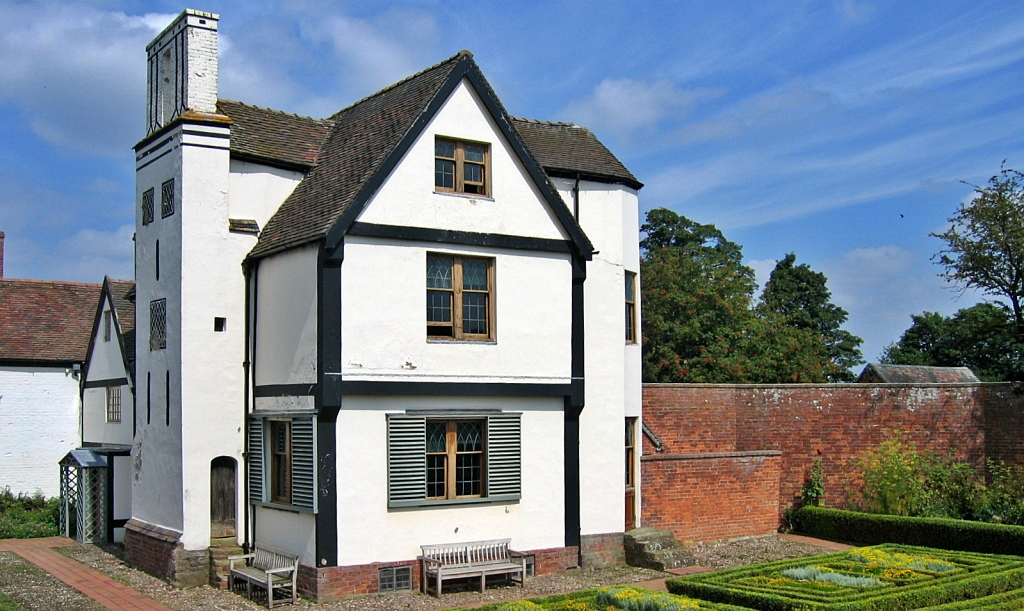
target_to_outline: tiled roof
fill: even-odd
[[[463,55],[459,54],[353,104],[332,116],[333,127],[321,149],[317,164],[286,200],[264,228],[251,254],[258,255],[308,242],[325,235],[350,204],[361,189],[416,121]]]
[[[514,126],[537,161],[548,174],[554,176],[571,176],[578,172],[582,177],[622,183],[637,189],[643,186],[631,173],[595,136],[589,129],[570,123],[559,123],[513,118]]]
[[[129,361],[133,361],[135,356],[135,349],[134,345],[135,337],[135,281],[108,279],[118,320],[124,341],[126,354]]]
[[[264,161],[305,171],[315,165],[319,150],[330,130],[332,120],[310,118],[228,100],[218,100],[218,111],[232,119],[230,148],[234,155],[258,161]]]
[[[60,363],[83,362],[87,356],[94,317],[101,292],[101,284],[2,278],[0,282],[0,361],[31,361],[43,363]]]
[[[883,364],[877,363],[869,363],[858,377],[858,382],[903,383],[907,384],[922,383],[979,383],[980,379],[967,367],[943,367]]]

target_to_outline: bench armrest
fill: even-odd
[[[264,570],[264,573],[268,574],[289,573],[295,571],[296,566],[292,566],[288,567],[284,567],[276,569],[272,569]]]
[[[232,570],[234,567],[235,561],[239,560],[250,559],[256,556],[253,552],[249,554],[237,555],[228,556],[229,564],[229,570]]]
[[[437,565],[439,566],[443,564],[441,561],[430,557],[419,556],[418,559],[422,561],[426,565]]]

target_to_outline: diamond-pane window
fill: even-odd
[[[150,350],[166,349],[166,299],[159,299],[150,302]]]
[[[175,190],[174,179],[171,179],[162,183],[161,188],[161,213],[163,219],[174,214],[175,208]]]
[[[143,193],[142,198],[142,203],[141,207],[142,211],[142,221],[143,225],[148,225],[154,221],[154,189],[150,188]]]

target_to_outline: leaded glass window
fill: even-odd
[[[426,298],[427,334],[429,338],[442,339],[493,339],[493,260],[428,254],[426,276],[427,293]]]
[[[174,214],[175,208],[175,188],[174,179],[171,179],[162,183],[161,188],[161,213],[163,219]]]
[[[428,421],[426,425],[427,491],[427,498],[431,500],[453,499],[458,498],[483,496],[484,450],[484,421],[471,421],[453,420],[451,421]]]
[[[142,198],[142,221],[143,225],[147,225],[153,222],[154,218],[154,189],[150,188],[143,193]]]

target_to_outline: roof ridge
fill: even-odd
[[[334,122],[329,118],[320,118],[304,115],[267,107],[251,104],[237,100],[233,100],[224,98],[218,98],[218,103],[225,102],[274,113],[302,119],[306,119],[317,122]]]
[[[102,287],[102,283],[90,283],[73,281],[57,280],[51,280],[28,278],[22,278],[0,277],[0,282],[11,281],[44,284],[65,285],[100,288]]]
[[[472,53],[467,50],[461,50],[456,54],[429,67],[400,80],[356,101],[332,114],[329,119],[333,120],[337,116],[369,100],[381,95],[398,87],[433,70],[437,69],[453,61],[456,61],[462,57],[468,57],[472,59]]]
[[[579,125],[572,122],[552,121],[546,120],[532,119],[524,117],[509,116],[512,120],[526,123],[548,125],[555,126],[574,127],[587,129],[585,126]]]

